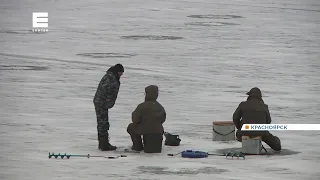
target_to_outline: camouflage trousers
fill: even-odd
[[[102,137],[107,136],[107,138],[109,134],[108,133],[109,127],[110,127],[108,115],[108,110],[107,108],[103,106],[99,106],[95,105],[96,116],[97,120],[97,125],[98,137]]]

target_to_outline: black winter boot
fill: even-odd
[[[100,151],[101,147],[101,141],[102,141],[98,136],[98,141],[99,145],[98,143],[98,148]]]
[[[117,149],[117,147],[110,144],[109,142],[109,138],[106,138],[106,143],[105,141],[107,148],[106,146],[107,151],[112,151]]]
[[[112,151],[117,149],[117,147],[110,144],[109,142],[109,138],[106,136],[102,137],[98,137],[99,143],[99,150],[104,151]]]
[[[144,149],[141,136],[139,135],[131,135],[132,143],[133,141],[133,147],[132,145],[131,149],[137,151],[142,151]]]
[[[98,149],[101,150],[102,150],[102,149],[104,146],[104,141],[105,137],[98,136]]]
[[[276,146],[274,148],[275,151],[281,151],[281,143],[280,139],[276,136],[274,136]]]

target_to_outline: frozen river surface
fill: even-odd
[[[152,179],[190,180],[195,179],[247,180],[251,178],[278,180],[320,180],[320,148],[320,131],[275,131],[274,134],[280,137],[284,150],[297,152],[284,156],[270,156],[249,157],[245,160],[227,160],[222,157],[212,157],[201,159],[183,159],[179,157],[168,157],[166,153],[174,153],[189,149],[208,151],[216,151],[223,148],[240,148],[240,142],[223,143],[212,141],[212,121],[231,120],[233,112],[240,102],[246,98],[245,92],[255,86],[261,87],[265,102],[269,105],[273,123],[320,123],[320,2],[316,0],[274,0],[266,1],[232,0],[228,1],[208,0],[161,0],[113,0],[79,0],[75,1],[67,0],[1,0],[0,5],[0,89],[1,104],[0,115],[0,146],[0,179],[9,180],[21,180],[88,179],[92,180],[111,179],[129,179],[133,180]],[[134,109],[144,98],[144,89],[147,85],[156,84],[160,89],[159,101],[167,110],[167,120],[164,124],[166,131],[180,135],[182,141],[179,147],[163,146],[162,154],[129,154],[128,157],[113,160],[101,158],[47,159],[48,152],[102,155],[114,155],[114,152],[101,152],[97,150],[96,119],[92,99],[99,81],[109,67],[117,63],[123,63],[125,72],[116,104],[109,112],[111,128],[111,143],[117,146],[131,146],[131,141],[126,129]],[[32,27],[32,12],[49,12],[49,33],[37,34],[30,31]]]

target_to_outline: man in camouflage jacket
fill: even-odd
[[[106,151],[115,150],[117,147],[110,144],[109,141],[109,135],[108,131],[110,126],[109,123],[108,113],[108,109],[111,109],[115,104],[120,86],[120,78],[124,71],[124,69],[122,65],[121,64],[117,64],[108,69],[106,73],[101,80],[99,84],[93,100],[93,101],[95,108],[97,119],[97,129],[98,133],[99,149],[102,151]]]
[[[127,131],[130,135],[133,143],[132,149],[138,151],[143,150],[143,147],[141,135],[152,134],[163,134],[164,132],[163,124],[166,119],[166,112],[163,106],[157,101],[158,95],[158,87],[154,85],[151,85],[145,88],[145,100],[142,104],[141,102],[132,113],[132,123],[128,124]]]
[[[252,137],[261,136],[263,141],[267,144],[273,149],[277,151],[281,151],[281,144],[280,139],[276,136],[272,135],[269,131],[241,131],[242,125],[245,124],[271,124],[271,118],[267,103],[266,105],[262,98],[262,94],[259,88],[254,87],[247,93],[248,97],[246,101],[241,102],[235,111],[233,115],[233,121],[237,129],[236,136],[238,141],[242,142],[242,136],[248,136]]]

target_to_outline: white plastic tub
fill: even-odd
[[[215,121],[217,122],[213,122],[213,141],[229,141],[236,140],[235,132],[235,128],[236,129],[234,124],[233,121]]]

